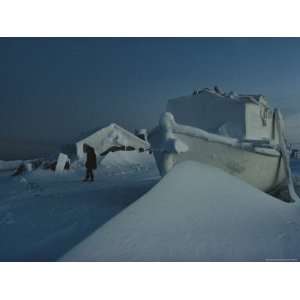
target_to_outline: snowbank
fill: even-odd
[[[4,161],[0,160],[0,171],[7,171],[14,170],[24,162],[22,160],[8,161]]]
[[[154,178],[152,170],[123,175],[109,176],[100,172],[96,174],[94,183],[81,181],[85,174],[85,168],[79,167],[57,173],[40,167],[32,172],[25,172],[19,177],[11,177],[12,172],[0,172],[0,234],[1,238],[0,255],[0,261],[53,261],[58,259],[65,253],[134,201],[139,198],[155,184],[158,179]]]
[[[116,152],[111,152],[105,156],[98,167],[99,171],[107,171],[119,173],[127,173],[132,171],[143,170],[148,170],[152,168],[156,168],[156,164],[153,155],[148,152],[128,151],[118,151]]]
[[[195,162],[188,161],[177,165],[151,190],[99,229],[93,234],[65,255],[61,260],[68,261],[220,261],[227,260],[232,261],[286,259],[295,259],[300,257],[300,204],[288,204],[274,198],[231,176],[216,168]]]

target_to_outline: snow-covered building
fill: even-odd
[[[94,133],[80,140],[76,144],[76,149],[77,155],[79,159],[85,159],[86,156],[83,150],[83,145],[85,143],[94,148],[96,155],[100,155],[102,153],[106,151],[113,146],[120,147],[124,146],[126,151],[126,148],[132,149],[133,148],[140,151],[143,151],[149,148],[149,144],[132,133],[114,123],[111,124],[111,125],[95,131]]]

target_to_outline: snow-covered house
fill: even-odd
[[[126,151],[126,148],[132,149],[133,148],[140,151],[145,150],[149,148],[149,144],[132,133],[114,123],[111,124],[111,125],[95,131],[95,132],[80,140],[76,144],[76,149],[77,155],[79,159],[85,159],[86,155],[83,151],[83,145],[85,143],[94,148],[96,155],[100,155],[102,153],[106,151],[111,147],[115,146],[120,147],[124,146]]]

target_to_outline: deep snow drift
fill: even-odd
[[[71,165],[71,169],[58,174],[49,170],[36,170],[17,177],[11,177],[11,171],[0,171],[0,234],[1,238],[0,261],[52,261],[64,256],[63,260],[117,260],[167,261],[178,260],[243,260],[294,259],[299,258],[300,248],[300,203],[288,204],[265,194],[219,170],[199,163],[187,162],[177,166],[159,182],[160,178],[152,155],[133,151],[109,153],[101,162],[96,172],[96,181],[92,183],[81,183],[85,171],[80,162]],[[292,168],[294,173],[300,174],[300,162],[293,161]]]
[[[285,203],[258,190],[236,178],[229,175],[218,169],[196,162],[184,162],[179,164],[146,194],[108,222],[63,257],[63,261],[228,261],[242,261],[300,259],[300,203],[291,204]]]

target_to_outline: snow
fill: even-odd
[[[130,132],[116,124],[112,123],[112,124],[99,130],[85,138],[81,140],[76,143],[77,151],[77,155],[80,159],[84,160],[86,156],[83,150],[83,144],[86,143],[95,149],[95,151],[98,156],[109,148],[113,146],[131,146],[137,149],[141,148],[145,149],[149,148],[149,144],[143,140],[139,138]]]
[[[212,91],[203,91],[199,94],[194,96],[185,96],[169,100],[165,111],[172,113],[179,124],[184,124],[193,127],[200,128],[211,133],[218,133],[218,130],[221,124],[231,121],[235,129],[232,133],[236,134],[232,137],[240,139],[245,136],[245,103],[240,101],[234,100],[230,98]]]
[[[65,168],[67,162],[71,162],[70,161],[67,155],[63,153],[60,153],[57,160],[56,171],[57,172],[63,172],[63,171]]]
[[[3,171],[14,170],[24,162],[21,160],[10,161],[6,161],[0,160],[0,171]]]
[[[105,224],[64,256],[62,261],[235,261],[295,260],[300,258],[300,203],[285,203],[264,193],[216,168],[196,162],[187,161],[177,165],[157,184],[147,193]]]
[[[300,203],[286,203],[261,192],[236,178],[229,175],[218,169],[195,162],[186,162],[179,164],[161,180],[152,155],[147,152],[128,151],[110,153],[102,160],[95,173],[96,182],[92,183],[81,183],[85,171],[79,163],[73,163],[70,169],[57,173],[50,170],[37,169],[27,173],[23,176],[11,177],[11,171],[0,171],[0,232],[1,238],[0,261],[53,261],[59,259],[69,261],[138,261],[199,261],[299,259],[300,247]],[[293,160],[293,174],[300,174],[300,163]],[[300,183],[300,177],[295,177],[296,182]]]
[[[239,132],[238,132],[240,129],[236,127],[237,126],[233,123],[229,121],[224,123],[218,128],[217,133],[218,134],[219,134],[226,137],[234,137],[239,136]]]
[[[237,139],[231,137],[227,135],[220,135],[211,133],[201,129],[189,126],[176,123],[174,116],[168,112],[161,115],[160,126],[164,129],[167,141],[160,151],[166,151],[170,153],[180,153],[185,152],[189,150],[188,146],[175,136],[175,134],[183,134],[188,136],[200,138],[210,142],[218,143],[222,143],[230,146],[265,154],[273,156],[279,156],[278,145],[273,145],[267,140],[245,140],[241,141]]]
[[[232,91],[228,93],[228,97],[232,99],[238,99],[239,97],[239,95],[234,91]]]
[[[85,170],[81,165],[76,163],[72,164],[70,169],[57,173],[50,170],[37,169],[27,173],[23,176],[11,177],[11,171],[0,172],[0,234],[1,238],[0,261],[54,261],[131,203],[140,197],[152,187],[160,178],[151,154],[145,153],[127,153],[115,152],[114,156],[108,155],[105,166],[100,164],[95,173],[95,182],[89,183],[80,182],[84,176]],[[130,163],[136,160],[138,161],[139,168]],[[118,161],[120,165],[112,163],[112,159]]]
[[[105,174],[128,173],[133,173],[137,171],[148,171],[152,169],[156,169],[155,161],[153,155],[149,154],[149,152],[127,151],[118,151],[116,152],[110,152],[104,157],[100,163],[100,167]]]
[[[273,110],[269,107],[265,98],[260,95],[238,95],[232,92],[227,94],[220,92],[217,87],[215,90],[205,89],[191,96],[184,96],[169,100],[165,111],[172,113],[178,123],[194,127],[200,128],[207,132],[217,134],[223,134],[240,140],[245,139],[273,139],[278,145],[278,140],[273,131]]]
[[[285,130],[284,125],[283,118],[281,114],[280,110],[276,109],[275,112],[275,118],[277,121],[276,123],[278,128],[279,136],[279,145],[282,155],[283,160],[285,167],[287,175],[287,181],[288,189],[291,200],[291,201],[295,201],[300,202],[300,199],[296,193],[294,188],[294,184],[292,176],[292,174],[290,166],[290,155],[287,149]]]
[[[276,150],[272,148],[254,147],[254,151],[258,153],[261,153],[266,155],[275,156],[280,156],[280,153]]]
[[[160,124],[170,132],[179,133],[194,137],[198,137],[211,142],[218,142],[232,146],[235,146],[240,144],[238,139],[233,138],[219,135],[211,133],[208,132],[199,128],[189,126],[185,125],[177,124],[175,120],[173,115],[171,113],[167,112],[162,115],[161,119]]]

